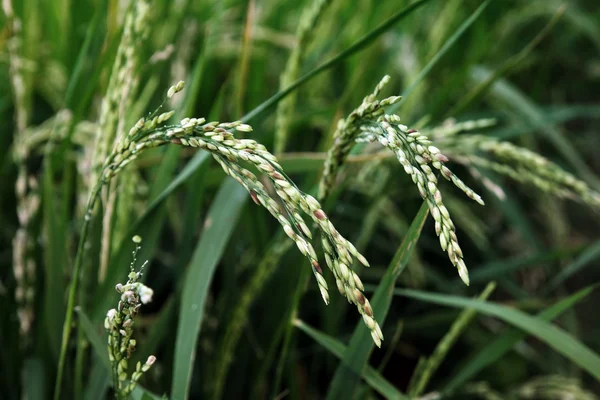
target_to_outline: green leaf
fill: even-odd
[[[173,298],[169,297],[158,314],[153,318],[152,327],[144,341],[141,343],[133,356],[134,364],[138,361],[144,363],[149,354],[156,354],[158,348],[162,344],[169,340],[167,337],[170,333],[175,320],[175,308],[176,304]]]
[[[462,368],[454,375],[443,389],[444,393],[457,389],[476,375],[480,371],[498,360],[505,354],[513,348],[517,343],[526,338],[527,333],[517,328],[509,329],[483,348],[477,351],[476,355]],[[589,286],[562,300],[538,314],[537,319],[545,321],[550,321],[557,317],[565,311],[572,307],[589,295],[596,289],[597,285]]]
[[[369,331],[361,320],[355,329],[342,361],[336,371],[328,393],[328,399],[338,399],[351,398],[357,384],[360,378],[360,374],[367,362],[374,345]],[[428,214],[427,204],[423,203],[418,213],[411,224],[406,236],[395,255],[379,285],[371,302],[375,318],[382,327],[392,300],[395,282],[404,269],[412,252],[415,247]]]
[[[24,399],[33,400],[43,400],[45,397],[45,387],[47,375],[44,370],[44,365],[40,359],[30,358],[25,360],[23,367],[22,376],[23,381],[22,384],[23,391],[22,395]]]
[[[44,296],[43,307],[45,328],[43,332],[49,342],[53,357],[59,353],[61,338],[61,330],[64,318],[64,307],[63,302],[65,290],[64,283],[64,273],[68,268],[66,238],[66,230],[62,224],[61,216],[56,203],[56,188],[53,182],[52,161],[51,156],[47,155],[44,162],[43,181],[43,224],[45,240],[44,255]]]
[[[75,310],[78,315],[79,321],[79,326],[84,332],[88,340],[92,346],[103,365],[110,371],[110,364],[107,345],[107,339],[102,336],[94,326],[86,314],[79,306]],[[118,298],[115,294],[115,301]]]
[[[395,289],[394,294],[451,307],[464,308],[472,308],[484,314],[496,317],[536,337],[589,373],[597,379],[600,379],[600,358],[595,352],[568,333],[556,326],[547,322],[540,318],[536,318],[518,310],[492,303],[455,296],[442,294],[437,294],[414,290],[404,289]]]
[[[414,373],[410,383],[408,392],[411,397],[417,397],[421,395],[426,388],[428,383],[444,360],[450,350],[463,332],[476,316],[476,310],[468,308],[462,311],[440,341],[430,356],[422,364],[422,368],[418,370],[420,374]],[[478,297],[479,300],[487,300],[496,287],[495,282],[490,282]]]
[[[544,289],[545,292],[549,292],[559,286],[563,282],[574,274],[578,272],[593,261],[600,257],[600,241],[597,241],[592,244],[570,264],[564,268],[557,274],[553,278]]]
[[[409,399],[400,392],[375,369],[367,365],[363,369],[361,373],[362,378],[366,381],[368,385],[387,399]],[[325,348],[339,359],[343,359],[347,351],[346,346],[330,336],[316,329],[311,327],[300,320],[296,319],[293,324]]]
[[[83,398],[87,400],[106,400],[106,396],[110,383],[109,370],[101,363],[96,361],[98,358],[95,352],[93,359],[93,363],[86,387],[84,393]]]
[[[410,14],[429,0],[418,0],[396,13],[383,23],[360,39],[352,45],[331,59],[317,67],[298,79],[288,87],[278,92],[243,117],[241,121],[248,122],[256,118],[268,109],[276,104],[282,99],[312,78],[352,55],[363,49],[402,19]]]
[[[195,356],[196,345],[209,287],[217,265],[222,255],[226,245],[236,225],[240,212],[248,197],[245,189],[232,179],[228,179],[221,187],[209,211],[201,238],[195,249],[184,284],[181,301],[175,348],[172,390],[171,397],[175,399],[186,399],[191,377],[192,367]]]
[[[403,99],[391,107],[390,108],[391,113],[398,109],[403,102],[424,79],[443,56],[458,40],[463,34],[478,18],[486,7],[487,7],[491,0],[486,0],[465,20],[453,34],[436,53],[432,59],[428,63],[420,72],[416,79],[402,92]]]

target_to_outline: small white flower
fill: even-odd
[[[113,308],[108,311],[106,316],[108,319],[108,320],[112,322],[114,319],[117,313],[117,310]]]
[[[139,284],[138,288],[137,288],[140,299],[142,303],[142,304],[146,304],[152,301],[153,291],[152,289],[142,284]]]

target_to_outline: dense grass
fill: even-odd
[[[0,392],[3,399],[102,399],[115,397],[116,367],[108,359],[107,311],[118,306],[117,283],[127,284],[135,235],[143,237],[134,270],[148,260],[139,279],[154,291],[152,302],[142,305],[131,329],[137,347],[131,355],[127,385],[137,362],[148,364],[131,397],[183,399],[185,398],[345,398],[595,399],[600,392],[600,319],[595,308],[600,254],[600,13],[595,0],[551,1],[121,1],[112,0],[5,0],[0,18]],[[268,150],[252,147],[263,158],[272,150],[282,167],[270,172],[254,161],[247,173],[267,173],[259,179],[266,191],[250,193],[224,173],[238,165],[221,149],[209,151],[220,157],[220,166],[196,142],[170,138],[147,150],[113,176],[123,152],[112,151],[124,138],[140,144],[149,130],[166,135],[167,128],[141,125],[130,137],[126,135],[139,119],[164,103],[158,114],[175,111],[168,123],[177,128],[184,117],[248,123],[226,126],[238,139],[254,139]],[[377,117],[361,117],[356,124],[337,124],[355,110],[386,73],[391,80],[377,99],[393,98],[385,113],[400,115],[401,123],[421,131],[448,157],[455,185],[476,199],[467,184],[486,201],[482,208],[440,177],[449,176],[443,168],[421,186],[406,162],[418,167],[438,154],[401,147],[409,155],[404,159],[387,149],[397,149],[411,132],[397,126],[398,143],[388,144],[378,127],[371,132],[384,145],[363,142],[354,145],[359,129],[370,129]],[[254,205],[292,181],[324,208],[309,209],[308,228],[330,293],[324,295],[319,270],[296,247],[265,208]],[[376,329],[363,323],[361,315],[340,295],[322,254],[339,254],[321,245],[320,236],[330,237],[329,225],[318,225],[326,217],[372,266],[353,265],[371,302],[361,303],[345,291],[368,323],[371,314],[381,327],[384,340],[379,350]],[[462,265],[440,249],[439,231],[452,246],[448,224],[454,224],[467,268],[470,286],[463,284],[453,265]],[[296,222],[292,201],[268,210]],[[452,218],[440,216],[440,204],[422,201],[440,195]],[[167,90],[182,79],[186,88],[165,101]],[[290,237],[307,239],[298,224]],[[213,132],[200,122],[194,133]]]

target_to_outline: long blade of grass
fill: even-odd
[[[228,179],[221,187],[209,211],[201,238],[195,249],[184,284],[181,301],[175,347],[173,379],[171,397],[175,399],[186,399],[191,378],[192,367],[195,356],[196,345],[209,287],[218,262],[235,227],[242,208],[248,197],[245,189],[233,180]]]
[[[49,155],[45,159],[45,166],[42,179],[43,201],[43,227],[46,240],[44,250],[44,283],[45,287],[43,308],[45,329],[44,333],[47,337],[53,358],[59,354],[61,339],[61,330],[64,314],[63,304],[64,292],[64,269],[68,264],[67,259],[66,230],[61,224],[63,220],[57,212],[58,208],[55,193],[56,188],[53,181],[52,162]]]
[[[451,327],[438,344],[430,357],[428,357],[424,363],[419,375],[414,374],[411,380],[409,394],[411,398],[420,396],[426,388],[429,381],[443,361],[450,350],[459,337],[476,315],[476,310],[470,308],[463,310],[453,323]],[[478,300],[486,300],[495,289],[495,282],[490,282],[478,297]]]
[[[171,331],[169,330],[173,325],[175,321],[175,309],[176,303],[171,296],[166,302],[152,323],[152,327],[144,341],[141,344],[133,357],[134,365],[138,361],[143,363],[149,354],[156,354],[157,350],[161,344],[165,343],[165,338]]]
[[[360,378],[360,374],[367,362],[374,345],[370,333],[361,320],[355,329],[346,352],[341,363],[336,370],[327,398],[334,399],[351,398]],[[415,217],[401,245],[397,251],[378,287],[371,303],[376,320],[383,326],[388,311],[392,300],[395,282],[404,269],[412,252],[415,247],[428,214],[427,203],[423,204]]]
[[[423,301],[451,307],[464,308],[472,308],[484,314],[496,317],[536,337],[589,373],[597,379],[600,379],[600,356],[591,349],[562,329],[539,318],[531,316],[521,311],[489,302],[480,301],[451,295],[430,293],[421,291],[406,289],[395,289],[394,294]]]
[[[446,114],[448,117],[459,114],[463,110],[470,104],[488,90],[495,80],[501,77],[509,74],[517,68],[530,54],[537,46],[550,32],[563,15],[567,6],[563,3],[546,25],[521,51],[508,59],[485,80],[470,91]]]
[[[93,357],[94,362],[91,368],[91,372],[83,396],[84,399],[89,400],[105,400],[108,389],[110,384],[109,371],[102,363],[97,362],[97,357]]]
[[[449,392],[458,388],[467,382],[479,372],[485,368],[498,360],[515,346],[519,342],[527,337],[527,333],[517,328],[510,328],[482,349],[477,351],[477,354],[451,378],[444,388],[442,392]],[[596,289],[597,285],[589,286],[560,301],[543,311],[537,314],[537,319],[545,321],[551,321],[560,315],[565,311],[571,308],[590,294]]]
[[[390,107],[390,112],[394,112],[399,108],[402,103],[424,79],[437,63],[458,40],[463,34],[478,18],[491,1],[492,0],[485,0],[459,27],[421,71],[417,77],[402,93],[403,99],[399,102]]]
[[[573,262],[563,269],[557,274],[553,278],[544,289],[546,293],[551,291],[559,286],[563,282],[574,274],[578,272],[593,261],[600,257],[600,241],[596,241],[580,254]]]
[[[22,376],[23,381],[22,384],[23,391],[22,395],[24,399],[33,400],[43,400],[45,397],[45,387],[47,374],[45,373],[43,364],[41,360],[34,358],[30,358],[25,360],[23,367]]]
[[[85,312],[80,307],[76,307],[75,310],[78,316],[79,327],[82,329],[96,353],[103,366],[107,368],[110,372],[110,364],[107,347],[107,339],[102,337],[92,323]]]
[[[399,391],[376,370],[370,366],[366,365],[361,372],[361,376],[366,382],[372,388],[387,399],[409,399]],[[310,326],[297,318],[293,324],[305,333],[326,349],[332,354],[339,359],[343,359],[347,351],[347,347],[332,337]]]
[[[292,246],[293,242],[287,239],[283,234],[279,234],[274,239],[267,252],[261,261],[256,267],[246,286],[243,287],[240,297],[231,314],[229,322],[223,332],[221,343],[219,347],[217,361],[214,367],[214,387],[212,398],[217,399],[221,398],[225,384],[230,365],[234,358],[234,353],[236,346],[239,341],[245,326],[250,307],[255,299],[260,293],[262,288],[268,281],[285,252]]]
[[[286,88],[278,92],[254,109],[242,117],[242,121],[247,122],[251,121],[276,104],[283,98],[315,76],[361,50],[371,43],[398,22],[409,15],[429,0],[418,0],[393,15],[387,20],[376,28],[368,33],[348,48],[329,60],[304,75]]]

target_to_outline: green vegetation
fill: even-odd
[[[375,1],[311,0],[298,1],[4,0],[0,17],[0,107],[2,130],[0,137],[0,388],[3,399],[355,398],[428,399],[597,399],[600,392],[600,320],[596,311],[599,255],[600,165],[596,156],[600,135],[600,14],[593,0],[552,1],[434,0]]]

